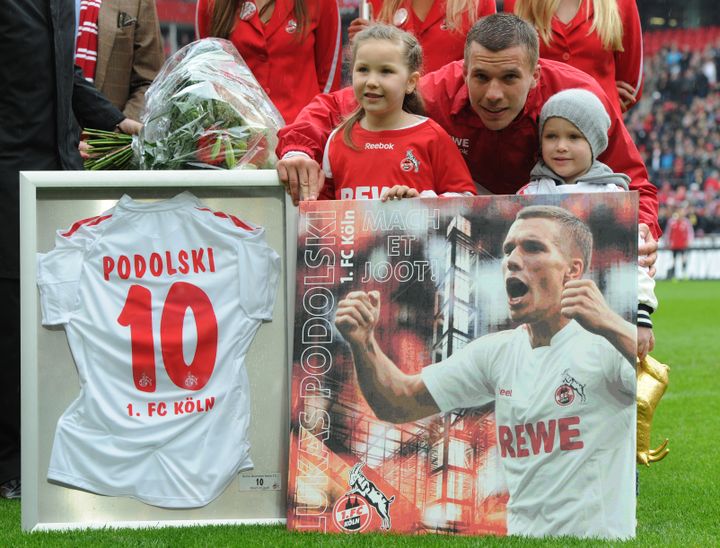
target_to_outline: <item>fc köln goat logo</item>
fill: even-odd
[[[405,154],[405,157],[401,161],[400,166],[402,170],[408,172],[410,171],[419,172],[419,167],[420,163],[414,155],[412,149],[408,149]]]
[[[578,382],[575,378],[571,376],[568,368],[563,372],[562,383],[555,391],[555,400],[558,405],[565,406],[572,404],[576,397],[579,397],[581,403],[585,403],[586,399],[585,392],[585,385]]]
[[[359,462],[351,468],[348,482],[351,490],[337,500],[333,509],[333,520],[339,529],[349,532],[359,532],[368,527],[372,517],[370,507],[374,508],[381,520],[381,528],[388,531],[391,527],[390,506],[395,499],[395,495],[389,498],[370,480],[363,474],[362,469],[365,463]]]

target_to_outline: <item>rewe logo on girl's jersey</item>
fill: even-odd
[[[353,188],[340,188],[340,199],[344,200],[349,199],[380,199],[384,192],[391,188],[387,186],[368,186],[359,185]]]

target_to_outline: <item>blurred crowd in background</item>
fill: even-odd
[[[651,180],[658,188],[660,225],[665,229],[673,215],[687,217],[693,225],[695,236],[720,235],[720,125],[720,27],[677,30],[671,35],[663,32],[645,33],[645,82],[643,98],[625,117],[626,124],[644,158]]]

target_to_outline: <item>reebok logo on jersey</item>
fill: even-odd
[[[394,150],[394,143],[365,143],[365,150]]]
[[[512,391],[510,388],[509,390],[501,388],[498,395],[503,396],[511,397],[512,395]]]

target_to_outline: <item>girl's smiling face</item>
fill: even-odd
[[[367,120],[374,125],[385,125],[381,121],[401,115],[403,103],[405,96],[415,90],[419,77],[419,72],[410,72],[406,63],[402,44],[387,40],[379,40],[371,39],[363,42],[358,46],[353,67],[352,83],[355,96],[360,106],[364,109]]]

